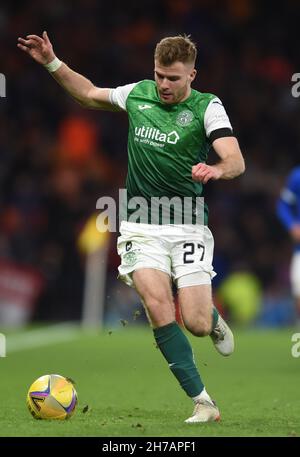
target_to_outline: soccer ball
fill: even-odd
[[[77,394],[72,381],[69,379],[56,374],[42,376],[35,380],[29,389],[27,396],[27,405],[30,412],[35,419],[67,419],[71,417],[75,410],[77,403]]]

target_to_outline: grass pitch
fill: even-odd
[[[7,336],[8,353],[6,358],[0,358],[0,436],[13,437],[19,436],[50,437],[79,437],[100,436],[104,437],[151,436],[171,437],[210,436],[300,436],[300,405],[299,388],[300,358],[293,358],[291,353],[293,329],[272,331],[235,331],[236,352],[228,358],[224,358],[216,352],[210,338],[199,339],[188,335],[194,349],[196,361],[203,380],[210,395],[216,400],[221,412],[221,423],[185,424],[184,420],[191,415],[193,405],[180,388],[155,344],[150,328],[128,327],[117,330],[89,333],[78,330],[69,341],[25,349],[21,347],[9,353],[10,340],[16,338],[14,334]],[[33,419],[26,408],[26,395],[28,387],[39,375],[55,373],[75,379],[79,402],[76,413],[70,421],[38,421]]]

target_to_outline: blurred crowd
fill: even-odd
[[[288,235],[281,226],[275,215],[276,200],[287,174],[299,161],[300,129],[300,100],[291,96],[292,74],[300,71],[300,58],[297,45],[300,6],[297,0],[287,0],[282,8],[277,2],[245,0],[150,0],[129,2],[90,0],[44,2],[39,0],[0,1],[0,72],[6,76],[6,98],[0,98],[0,278],[0,302],[9,309],[17,294],[23,294],[23,304],[32,320],[71,320],[81,318],[85,269],[85,255],[78,247],[78,237],[87,219],[95,212],[97,199],[104,195],[116,196],[119,188],[124,187],[127,164],[127,114],[84,110],[63,91],[45,70],[17,48],[17,38],[32,33],[40,35],[46,30],[59,58],[101,87],[112,87],[153,77],[153,53],[156,42],[165,36],[183,33],[191,34],[199,49],[197,64],[198,74],[193,87],[199,91],[215,93],[221,98],[233,125],[246,161],[246,173],[239,179],[209,183],[206,187],[206,197],[210,210],[210,226],[215,238],[215,269],[218,274],[213,283],[216,301],[225,314],[240,323],[254,322],[269,325],[288,325],[293,319],[293,306],[290,291],[288,270],[292,247]],[[117,280],[116,233],[110,236],[106,286],[105,319],[108,325],[130,318],[139,305],[137,295]],[[38,294],[24,294],[26,287],[38,290]],[[213,163],[216,158],[212,150],[209,161]]]

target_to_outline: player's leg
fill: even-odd
[[[297,325],[300,325],[300,296],[296,297],[295,298],[296,314],[297,315],[296,319]]]
[[[152,326],[154,335],[157,345],[168,363],[170,369],[188,396],[194,399],[204,390],[202,381],[196,367],[191,346],[187,338],[175,320],[175,306],[173,300],[170,281],[171,273],[170,253],[161,238],[155,239],[156,235],[153,227],[143,227],[138,224],[122,223],[120,231],[121,235],[118,239],[118,252],[121,257],[121,264],[119,268],[119,277],[128,285],[136,288],[140,295],[146,309],[147,315]],[[211,419],[206,417],[205,421]]]
[[[198,276],[198,283],[204,280],[204,275],[201,271],[200,273],[194,273],[190,275],[186,275],[178,281],[179,288],[178,290],[182,316],[185,327],[195,336],[203,336],[210,335],[215,346],[219,353],[225,356],[230,355],[234,349],[234,337],[229,327],[217,311],[213,304],[211,284],[189,285],[197,282]]]
[[[153,328],[161,327],[169,324],[175,320],[175,310],[171,288],[171,280],[168,274],[159,270],[151,268],[142,268],[133,272],[132,277],[135,288],[139,295],[144,305],[149,321]]]
[[[213,247],[213,237],[209,229],[205,226],[199,227],[186,226],[182,227],[178,226],[176,235],[170,241],[172,244],[171,254],[172,262],[172,273],[179,291],[179,300],[183,321],[187,329],[197,336],[201,336],[210,335],[220,353],[224,352],[220,348],[220,342],[227,336],[231,334],[231,342],[233,342],[233,336],[228,326],[228,333],[224,332],[216,338],[216,330],[220,328],[221,321],[227,327],[225,323],[213,305],[211,287],[211,279],[215,274],[212,267]],[[189,423],[219,420],[220,416],[219,410],[204,388],[197,397],[194,397],[195,407],[192,416],[185,421]]]
[[[206,336],[211,333],[213,326],[213,307],[211,287],[210,284],[203,284],[201,285],[197,285],[178,288],[178,294],[182,317],[185,327],[195,336]]]
[[[170,369],[177,379],[183,389],[189,397],[194,398],[198,397],[204,387],[197,369],[195,363],[191,346],[187,338],[175,320],[175,306],[173,300],[170,281],[170,276],[163,272],[153,269],[137,269],[132,275],[135,287],[143,302],[149,319],[152,326],[154,335],[157,345],[168,363]]]
[[[179,287],[178,292],[182,318],[185,326],[193,335],[200,336],[213,335],[212,329],[217,327],[215,320],[218,322],[221,318],[213,306],[211,284],[202,284],[183,287]],[[185,421],[189,423],[202,422],[220,419],[220,413],[216,405],[204,388],[203,391],[196,397],[194,397],[195,407],[191,416]],[[217,348],[221,353],[228,351],[228,347],[224,352],[224,347],[218,348],[219,344],[225,345],[223,341],[215,343]],[[185,275],[184,281],[180,280],[179,285],[188,284],[189,275]],[[195,278],[195,274],[192,274],[190,279]]]
[[[292,257],[291,264],[290,275],[292,294],[294,298],[296,311],[296,323],[300,325],[300,252],[295,252]]]
[[[209,229],[205,226],[196,227],[192,226],[183,227],[177,226],[177,235],[174,239],[171,253],[173,266],[172,273],[179,290],[184,289],[186,291],[180,293],[183,304],[184,321],[186,326],[194,335],[199,336],[210,335],[218,352],[225,356],[230,355],[234,349],[234,340],[232,332],[213,305],[211,286],[211,280],[215,275],[212,265],[214,242],[212,234]]]

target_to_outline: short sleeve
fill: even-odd
[[[220,99],[216,97],[209,103],[206,109],[204,116],[204,127],[206,132],[206,136],[209,137],[212,132],[216,130],[223,129],[228,129],[232,130],[232,126],[229,119],[224,107]]]
[[[133,89],[136,85],[138,83],[133,83],[122,86],[118,86],[117,88],[111,89],[110,90],[109,97],[110,103],[126,111],[126,103],[128,96]]]

